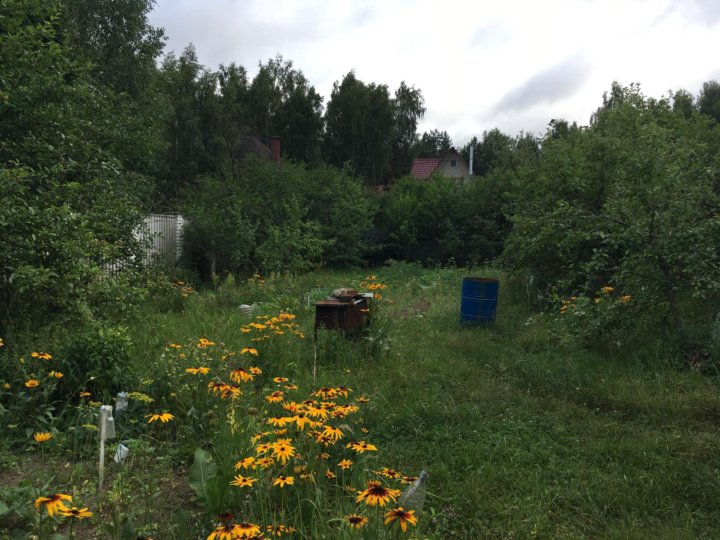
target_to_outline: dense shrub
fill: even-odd
[[[77,392],[81,389],[90,392],[95,399],[107,402],[120,391],[127,390],[127,384],[133,379],[128,369],[131,364],[129,354],[131,339],[123,327],[98,327],[87,329],[71,339],[60,356],[65,373],[65,386],[72,392]]]
[[[720,129],[709,119],[697,113],[687,116],[673,110],[668,99],[648,99],[635,87],[613,89],[613,99],[604,104],[587,128],[572,128],[559,137],[550,132],[543,142],[541,158],[536,166],[529,166],[514,175],[512,213],[513,228],[503,258],[514,271],[530,271],[541,285],[560,295],[583,294],[594,298],[603,286],[613,286],[631,298],[628,309],[618,310],[616,314],[654,322],[671,331],[684,347],[706,334],[720,295],[717,269],[720,264],[720,180],[717,157],[720,146]],[[697,332],[697,325],[704,325],[706,332]]]
[[[57,3],[12,2],[0,5],[0,73],[0,193],[0,325],[10,342],[18,331],[99,315],[94,310],[95,293],[114,278],[103,270],[107,262],[139,260],[140,246],[132,233],[142,221],[142,198],[151,183],[148,179],[123,168],[122,142],[131,138],[148,153],[162,143],[134,123],[128,98],[93,83],[88,66],[75,58],[58,23],[59,9]],[[147,156],[139,153],[126,162],[141,161]]]
[[[279,163],[250,159],[245,161],[236,174],[223,179],[206,176],[198,180],[195,186],[186,192],[184,212],[190,221],[188,236],[198,267],[203,268],[204,277],[208,280],[213,272],[289,272],[305,271],[322,264],[359,263],[364,250],[364,237],[371,224],[368,199],[361,184],[346,171],[326,166],[307,169],[304,165],[284,162]]]
[[[394,259],[443,262],[453,259],[459,263],[480,262],[495,258],[501,251],[508,226],[501,212],[504,197],[500,175],[489,175],[464,184],[434,176],[424,182],[410,177],[403,178],[382,198],[377,220],[381,257]]]

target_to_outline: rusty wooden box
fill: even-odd
[[[315,329],[341,330],[347,332],[352,332],[358,330],[368,323],[370,306],[371,293],[361,293],[351,290],[344,290],[342,293],[315,303],[316,312],[315,321]]]

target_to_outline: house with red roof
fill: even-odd
[[[445,178],[468,182],[472,177],[468,164],[465,160],[454,148],[450,148],[443,156],[430,158],[418,158],[413,161],[410,175],[415,178],[420,179],[428,179],[433,173],[437,173]]]

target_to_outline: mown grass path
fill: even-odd
[[[384,450],[398,462],[390,464],[416,475],[422,468],[430,471],[429,495],[425,515],[428,531],[442,537],[508,537],[711,538],[720,536],[720,438],[718,431],[720,400],[715,382],[701,375],[640,361],[632,345],[612,356],[556,349],[543,333],[524,325],[528,315],[521,293],[515,298],[507,288],[501,289],[497,324],[491,328],[466,328],[458,323],[461,271],[438,271],[422,275],[390,277],[387,296],[394,298],[385,330],[390,337],[389,349],[382,360],[354,367],[355,384],[375,397],[370,424]]]

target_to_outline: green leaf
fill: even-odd
[[[213,462],[210,453],[202,449],[196,449],[189,484],[193,489],[197,495],[199,502],[205,504],[209,512],[215,514],[222,513],[225,494],[229,486],[229,479],[222,475],[218,475],[217,466]]]
[[[212,461],[210,453],[202,449],[198,448],[195,452],[194,457],[189,484],[192,487],[200,501],[207,504],[209,496],[209,481],[217,475],[217,467]]]

